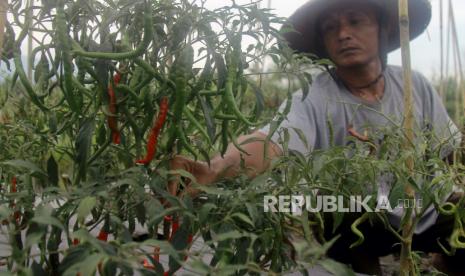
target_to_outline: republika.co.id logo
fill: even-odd
[[[369,195],[364,197],[360,196],[351,196],[348,198],[341,195],[336,196],[332,195],[315,195],[311,196],[297,195],[286,195],[274,196],[268,195],[264,197],[263,205],[264,207],[264,212],[279,212],[286,213],[301,214],[303,210],[307,210],[309,212],[341,212],[345,213],[352,212],[379,212],[383,210],[390,212],[394,211],[387,196],[382,196],[378,197],[375,208],[370,207],[370,203],[373,197]],[[422,199],[399,199],[395,208],[422,208]]]

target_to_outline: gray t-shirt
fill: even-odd
[[[306,98],[302,102],[303,94],[300,90],[293,94],[290,112],[274,134],[271,140],[279,146],[279,129],[287,127],[289,135],[288,148],[307,155],[313,150],[330,148],[331,143],[330,138],[331,134],[335,145],[346,145],[349,141],[348,129],[352,126],[358,133],[373,133],[377,129],[401,124],[403,117],[403,83],[402,68],[394,66],[388,66],[384,72],[385,82],[385,93],[378,103],[370,103],[350,93],[343,84],[334,80],[328,72],[321,73],[316,77]],[[442,158],[448,155],[454,146],[458,146],[460,142],[460,133],[449,117],[437,93],[424,76],[414,71],[412,76],[415,125],[415,129],[433,129],[433,144],[439,144],[447,139],[449,146],[443,147],[441,151]],[[424,215],[418,225],[415,232],[420,234],[434,224],[438,215],[432,206]],[[402,210],[394,209],[389,218],[393,226],[399,226]],[[381,180],[379,184],[378,196],[388,196],[390,188],[388,184]],[[301,137],[292,129],[300,129],[308,143],[303,142]],[[260,130],[263,134],[268,134],[270,130],[270,124]],[[284,111],[286,104],[285,101],[279,110]],[[327,120],[331,121],[332,135]]]

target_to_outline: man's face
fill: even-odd
[[[330,58],[338,68],[345,68],[364,66],[379,58],[378,37],[379,27],[374,8],[366,5],[356,3],[350,6],[346,5],[331,9],[323,19],[320,26],[320,31],[323,37],[325,48]]]

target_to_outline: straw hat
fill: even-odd
[[[311,53],[315,54],[321,58],[327,58],[325,51],[321,49],[322,45],[321,38],[318,37],[318,31],[317,29],[319,17],[323,14],[330,8],[339,5],[353,2],[355,3],[370,4],[378,9],[389,27],[385,49],[388,53],[400,47],[398,16],[398,0],[310,0],[299,8],[289,17],[289,21],[292,25],[295,31],[285,33],[284,36],[288,42],[290,47],[298,52]],[[431,19],[431,3],[427,0],[409,0],[410,34],[411,39],[415,38],[425,30]]]

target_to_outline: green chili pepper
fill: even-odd
[[[185,107],[187,103],[187,79],[193,64],[193,49],[191,46],[187,46],[181,51],[179,55],[176,59],[173,65],[172,69],[170,73],[171,77],[175,82],[175,87],[174,102],[172,110],[174,115],[170,132],[168,143],[168,148],[172,148],[177,135],[181,135],[180,134],[178,127],[181,123],[183,113]]]
[[[134,88],[142,81],[143,77],[144,70],[142,67],[138,66],[136,66],[132,73],[131,79],[130,79],[129,83],[129,87]]]
[[[203,96],[217,96],[222,94],[216,90],[200,90],[198,93],[198,95]]]
[[[15,49],[12,51],[16,51],[16,49],[20,49],[21,46],[23,41],[26,37],[30,29],[30,27],[32,19],[30,16],[25,16],[25,21],[22,27],[21,31],[16,39],[14,43],[13,49]],[[31,6],[26,12],[27,15],[29,13],[29,9],[31,9]]]
[[[119,91],[123,92],[124,94],[128,94],[132,100],[133,100],[136,105],[137,109],[141,108],[140,107],[140,100],[136,93],[130,86],[122,84],[120,84],[116,86],[116,90]]]
[[[456,227],[453,232],[450,239],[450,243],[453,248],[461,248],[461,249],[465,248],[465,231],[460,227]]]
[[[176,129],[177,135],[180,141],[182,146],[190,153],[191,153],[194,158],[197,159],[197,154],[191,144],[188,140],[186,135],[181,125],[178,125]]]
[[[48,111],[48,108],[44,106],[44,105],[37,96],[31,84],[28,79],[24,70],[23,65],[21,61],[21,54],[16,51],[15,50],[14,57],[14,62],[16,70],[17,75],[18,74],[19,78],[32,102],[44,112]]]
[[[34,81],[37,83],[41,83],[41,88],[46,89],[46,85],[43,84],[47,81],[48,81],[48,78],[47,78],[50,73],[49,65],[48,60],[45,55],[43,52],[38,63],[35,68],[34,77]]]
[[[206,139],[207,143],[211,144],[211,141],[209,136],[206,130],[194,116],[188,108],[185,108],[184,111],[184,115],[185,113],[186,117],[193,126],[199,131],[202,136]]]
[[[457,206],[454,204],[450,202],[446,202],[445,204],[439,206],[439,209],[438,207],[440,213],[446,215],[451,215],[455,214],[457,210]]]
[[[144,14],[144,35],[143,40],[134,50],[126,52],[118,53],[93,52],[86,52],[81,49],[77,49],[73,51],[75,55],[83,56],[91,58],[105,59],[118,60],[133,58],[140,56],[144,53],[152,40],[153,36],[153,27],[152,16],[150,12],[152,10],[146,6]]]
[[[40,67],[41,65],[41,63],[45,63],[46,60],[47,62],[47,67],[48,65],[48,61],[45,56],[44,51],[53,47],[53,45],[52,44],[49,44],[45,45],[41,45],[35,48],[34,48],[28,61],[30,64],[34,64],[35,58],[35,57],[39,52],[43,52],[41,53],[41,57],[39,62],[36,66],[36,68]],[[36,76],[37,73],[35,73],[34,76],[34,81],[37,82],[38,82],[38,78]],[[44,60],[45,58],[45,62]]]
[[[63,64],[64,76],[64,95],[71,109],[72,110],[77,113],[80,113],[80,109],[77,104],[76,100],[73,94],[74,89],[73,84],[73,72],[72,57],[70,53],[71,48],[69,40],[70,39],[67,33],[67,23],[64,11],[64,1],[60,1],[57,7],[57,12],[55,24],[56,24],[58,42],[57,43],[58,49],[61,54]]]
[[[90,99],[92,99],[92,92],[90,91],[84,86],[75,78],[73,76],[73,84],[78,90],[81,94],[85,95]]]
[[[220,113],[216,114],[214,116],[215,119],[224,120],[237,120],[237,117],[236,116]]]
[[[139,83],[138,85],[134,87],[134,91],[136,94],[140,94],[141,90],[148,85],[149,85],[153,78],[152,76],[148,76],[140,82]]]
[[[198,94],[201,94],[202,90],[205,86],[208,80],[212,78],[212,69],[210,56],[208,56],[204,67],[199,79],[193,89],[193,91],[190,96],[189,95],[188,102],[189,102],[195,98]],[[207,91],[214,95],[218,95],[218,91]]]
[[[96,71],[95,71],[91,62],[82,57],[80,57],[76,59],[76,63],[79,69],[83,71],[84,72],[80,73],[85,75],[86,71],[94,80],[98,80],[99,78],[99,77]]]
[[[236,148],[239,151],[246,155],[250,155],[249,153],[242,148],[240,144],[237,143],[237,139],[230,129],[228,129],[227,132],[228,136],[233,144]]]
[[[162,75],[155,71],[155,69],[148,63],[144,60],[140,58],[136,58],[133,62],[141,67],[154,78],[158,81],[162,83],[166,83],[168,86],[170,88],[174,90],[176,88],[175,84],[171,81],[170,80],[166,80]],[[138,91],[138,89],[134,89],[137,91]]]
[[[369,215],[368,213],[364,213],[364,214],[352,223],[351,228],[352,232],[359,238],[357,241],[350,245],[350,248],[352,248],[356,247],[360,245],[364,242],[365,238],[363,234],[357,227],[368,219]]]
[[[222,158],[226,152],[229,142],[228,137],[228,133],[229,121],[227,120],[223,120],[222,124],[221,137],[221,146],[222,146],[220,154],[221,154]]]
[[[13,74],[11,83],[10,87],[10,91],[14,89],[15,86],[18,79],[19,75],[17,70],[15,70]],[[24,69],[23,70],[24,72]]]
[[[254,126],[257,124],[248,120],[240,110],[236,103],[233,91],[233,87],[236,76],[237,70],[237,62],[234,58],[230,52],[226,57],[228,68],[227,78],[225,83],[225,87],[224,100],[228,107],[238,119],[249,126]]]
[[[272,251],[270,269],[273,271],[279,271],[281,263],[282,263],[281,258],[281,249],[283,245],[283,232],[282,225],[278,223],[278,227],[275,231],[275,235],[274,240],[275,246],[273,246],[273,250]]]

